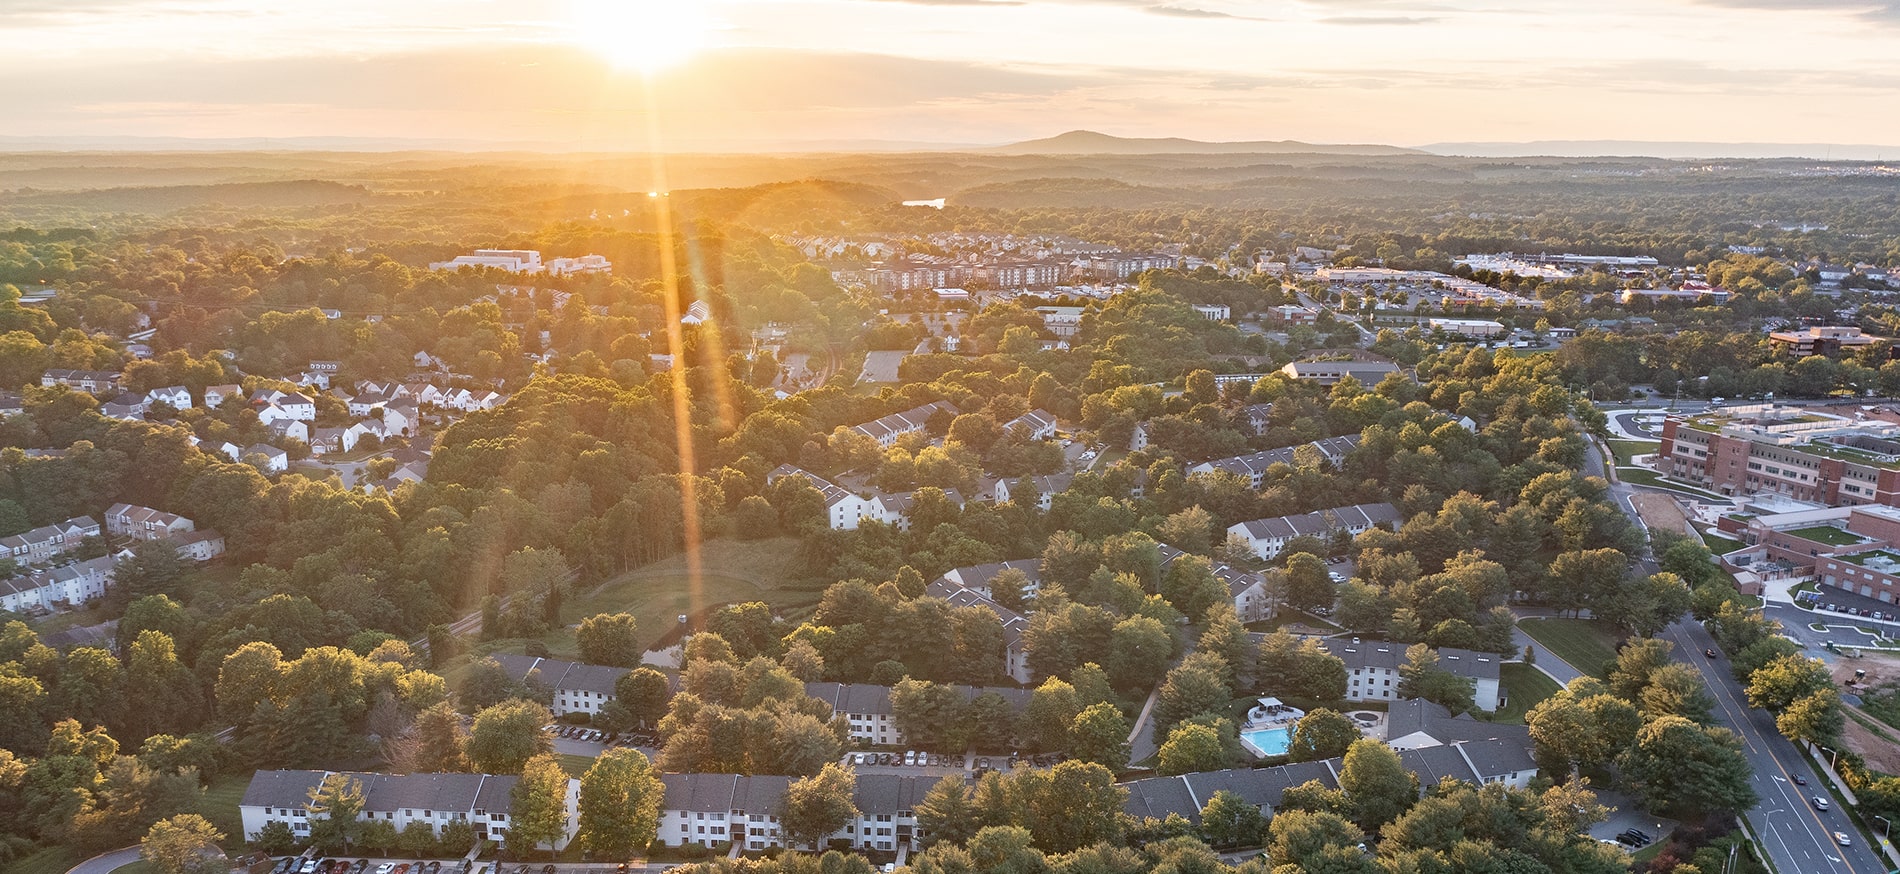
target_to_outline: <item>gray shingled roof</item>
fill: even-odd
[[[310,791],[320,785],[328,772],[311,770],[256,771],[240,803],[242,807],[298,808],[308,803]]]
[[[1202,463],[1189,468],[1189,473],[1213,471],[1226,471],[1249,479],[1263,473],[1274,464],[1293,465],[1298,446],[1290,446],[1243,455],[1224,458]],[[1360,442],[1359,434],[1329,438],[1302,445],[1315,447],[1330,464],[1337,465],[1343,462],[1345,458]]]
[[[1299,535],[1325,536],[1336,530],[1369,527],[1378,523],[1397,524],[1402,520],[1398,510],[1390,503],[1374,503],[1335,508],[1303,514],[1247,521],[1240,524],[1249,536],[1259,539],[1288,539]]]
[[[1353,639],[1327,638],[1320,640],[1321,645],[1344,662],[1347,668],[1374,668],[1397,669],[1407,664],[1406,651],[1409,645],[1374,639]],[[1437,649],[1439,669],[1469,679],[1498,679],[1500,675],[1500,655],[1446,647]]]

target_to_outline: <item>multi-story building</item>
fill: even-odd
[[[53,525],[43,526],[21,534],[0,538],[0,549],[6,550],[6,555],[20,565],[40,563],[71,551],[79,546],[85,537],[101,535],[101,525],[88,516],[80,516]]]
[[[665,791],[657,838],[667,846],[697,845],[717,849],[731,844],[750,852],[788,846],[781,822],[784,796],[793,779],[787,776],[712,774],[662,774]],[[901,848],[918,850],[922,836],[913,810],[939,778],[922,776],[858,774],[853,799],[858,815],[822,843],[845,842],[854,849],[891,852]]]
[[[1336,384],[1346,377],[1351,377],[1368,388],[1376,385],[1388,375],[1402,372],[1398,365],[1388,362],[1364,361],[1312,361],[1289,363],[1283,367],[1281,372],[1290,378],[1310,381],[1329,386]]]
[[[1900,507],[1900,423],[1868,418],[1851,419],[1820,411],[1764,404],[1732,407],[1694,417],[1671,417],[1665,421],[1655,467],[1661,475],[1729,496],[1769,493],[1830,506],[1883,505]]]
[[[1863,334],[1860,328],[1849,326],[1815,326],[1794,330],[1773,331],[1768,336],[1770,343],[1776,350],[1787,357],[1797,359],[1815,355],[1833,355],[1887,341],[1887,338]]]
[[[95,558],[0,581],[0,610],[23,613],[60,610],[82,605],[102,596],[113,582],[115,563],[122,554]]]
[[[1809,581],[1890,604],[1900,603],[1900,508],[1876,505],[1832,508],[1798,508],[1780,512],[1730,515],[1719,521],[1720,529],[1741,539],[1747,546],[1722,556],[1721,562],[1732,570],[1746,592],[1759,593],[1761,585],[1771,581],[1786,585]]]
[[[478,839],[500,841],[507,835],[512,791],[518,776],[447,773],[407,774],[279,770],[256,772],[239,806],[245,839],[254,839],[268,822],[284,822],[299,840],[309,839],[311,826],[309,811],[312,793],[334,772],[355,780],[362,790],[363,802],[358,821],[387,821],[399,832],[416,823],[424,825],[439,837],[444,826],[455,821],[469,823]],[[564,850],[577,831],[578,780],[569,780],[566,796],[567,832],[562,839],[542,848]]]
[[[40,383],[44,387],[62,385],[76,390],[97,393],[116,391],[119,385],[120,374],[116,372],[66,369],[49,369],[43,372]]]
[[[1326,650],[1345,663],[1348,679],[1346,699],[1352,701],[1400,701],[1401,668],[1407,663],[1406,645],[1387,641],[1355,638],[1348,640],[1330,638],[1319,641]],[[1474,691],[1474,706],[1479,710],[1494,711],[1498,708],[1500,689],[1500,656],[1455,648],[1439,648],[1437,652],[1439,669],[1470,681]]]
[[[1275,449],[1205,462],[1188,468],[1188,474],[1224,471],[1247,479],[1254,489],[1260,488],[1265,471],[1274,464],[1294,465],[1299,446]],[[1336,467],[1343,463],[1347,455],[1359,445],[1360,435],[1346,435],[1301,445],[1313,447],[1328,466]]]
[[[513,681],[538,683],[551,691],[550,711],[557,716],[572,713],[598,714],[615,697],[617,680],[629,673],[630,669],[573,662],[555,659],[497,653],[492,656]]]
[[[825,502],[828,527],[838,530],[856,530],[864,521],[875,521],[894,526],[901,531],[909,531],[910,517],[916,503],[916,492],[893,494],[875,492],[865,495],[852,492],[810,472],[791,465],[781,465],[767,475],[768,485],[786,477],[802,477],[818,491]],[[956,489],[941,490],[947,500],[959,507],[967,502]]]
[[[1034,409],[1002,425],[1002,432],[1017,434],[1028,440],[1045,440],[1054,436],[1057,429],[1057,421],[1053,414],[1041,409]]]
[[[880,446],[888,448],[903,434],[923,431],[930,417],[941,410],[953,417],[958,414],[957,407],[947,402],[939,401],[882,417],[874,421],[855,426],[854,430],[876,440]]]
[[[110,534],[140,540],[153,540],[179,536],[195,531],[195,524],[192,520],[170,513],[120,502],[108,509],[105,516],[105,529]]]
[[[1229,527],[1228,532],[1245,538],[1256,554],[1269,559],[1277,556],[1295,537],[1310,536],[1325,539],[1341,532],[1356,535],[1381,524],[1395,527],[1403,522],[1399,511],[1391,503],[1376,503],[1335,508],[1297,515],[1247,521]]]
[[[870,746],[902,746],[908,741],[895,719],[892,701],[892,686],[820,682],[805,684],[807,695],[832,707],[833,719],[843,717],[849,726],[849,739]],[[967,702],[985,694],[995,694],[1016,711],[1020,711],[1027,706],[1031,691],[1019,688],[953,685]]]

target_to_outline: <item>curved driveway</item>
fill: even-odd
[[[81,862],[69,870],[66,874],[107,874],[119,868],[140,860],[140,848],[136,846],[107,852]]]

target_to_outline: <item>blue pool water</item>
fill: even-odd
[[[1291,728],[1283,726],[1270,728],[1252,729],[1240,732],[1241,739],[1259,755],[1269,757],[1285,755],[1290,745]]]

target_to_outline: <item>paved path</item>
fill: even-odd
[[[140,860],[140,847],[134,846],[101,854],[81,862],[69,870],[68,874],[109,874],[116,869]]]
[[[1532,638],[1520,628],[1513,628],[1514,643],[1522,653],[1524,646],[1530,646],[1535,655],[1535,662],[1533,666],[1562,685],[1566,685],[1573,680],[1586,675],[1569,664]]]

